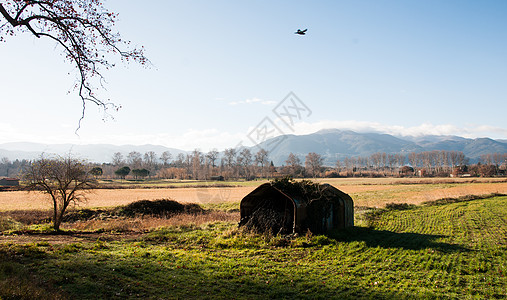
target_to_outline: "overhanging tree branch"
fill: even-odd
[[[0,41],[5,40],[5,36],[14,35],[18,32],[28,32],[39,38],[48,38],[54,41],[62,48],[67,60],[74,64],[77,70],[77,78],[75,87],[82,102],[82,114],[79,121],[78,130],[85,114],[86,103],[90,102],[100,107],[105,112],[112,108],[119,109],[115,104],[100,98],[93,92],[96,90],[94,82],[96,77],[100,85],[104,79],[101,72],[115,66],[111,60],[111,54],[116,54],[124,61],[132,61],[145,65],[149,63],[143,52],[143,48],[128,50],[130,42],[122,40],[119,34],[112,31],[117,15],[106,10],[100,0],[50,0],[40,1],[18,0],[0,0],[0,14],[7,21],[0,25]]]

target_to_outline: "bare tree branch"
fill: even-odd
[[[145,65],[149,63],[148,59],[144,56],[143,48],[128,50],[130,42],[122,40],[119,34],[112,31],[117,14],[110,12],[105,8],[100,0],[47,0],[43,1],[17,0],[0,0],[0,14],[7,22],[0,26],[0,41],[5,40],[4,36],[15,35],[16,31],[23,32],[28,32],[39,38],[48,38],[56,42],[62,49],[66,57],[77,68],[77,78],[75,87],[82,102],[82,114],[79,120],[77,131],[80,127],[86,111],[86,103],[90,102],[100,107],[105,113],[112,108],[117,110],[121,107],[100,98],[93,92],[97,89],[92,81],[96,78],[101,86],[104,79],[101,72],[115,66],[110,60],[110,54],[117,55],[124,61],[132,61]]]

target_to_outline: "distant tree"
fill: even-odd
[[[157,154],[153,151],[149,151],[144,154],[144,164],[147,169],[151,171],[150,172],[155,170],[158,158],[157,159]]]
[[[302,168],[301,161],[296,155],[291,152],[288,156],[287,160],[285,161],[286,167],[288,171],[288,174],[293,177],[297,177],[301,172]]]
[[[124,158],[122,154],[123,153],[117,152],[113,154],[112,159],[112,164],[116,166],[118,166],[124,164]]]
[[[245,148],[241,150],[237,159],[238,165],[242,166],[243,172],[243,173],[246,179],[249,179],[251,176],[250,168],[252,163],[252,156],[251,151],[247,148]]]
[[[94,92],[94,86],[102,84],[103,80],[101,69],[109,69],[115,65],[110,60],[109,53],[119,55],[124,61],[133,61],[144,64],[148,62],[141,49],[124,50],[120,48],[128,48],[129,42],[124,40],[112,29],[116,21],[117,14],[108,11],[103,5],[101,1],[95,0],[82,0],[78,1],[62,0],[39,0],[35,1],[21,0],[6,0],[0,2],[0,15],[7,21],[0,25],[0,41],[5,41],[5,36],[12,36],[19,32],[23,32],[31,34],[38,38],[46,38],[55,42],[63,51],[67,60],[74,64],[77,70],[77,80],[76,87],[82,102],[84,116],[86,102],[90,102],[99,106],[105,111],[111,107],[117,109],[116,105],[99,99]],[[99,80],[93,83],[94,78]]]
[[[99,167],[94,167],[88,172],[96,178],[103,175],[103,169]]]
[[[142,167],[142,162],[143,162],[142,158],[142,154],[136,151],[131,151],[127,156],[127,163],[130,167],[134,169],[135,168],[137,169]]]
[[[201,176],[200,176],[202,168],[204,157],[202,152],[198,149],[194,149],[194,150],[190,156],[190,160],[189,162],[191,166],[192,176],[195,179],[201,179]]]
[[[395,154],[396,165],[399,167],[404,165],[406,160],[406,156],[402,154]]]
[[[207,153],[205,157],[206,159],[206,165],[210,176],[212,176],[214,175],[214,171],[216,166],[215,162],[217,161],[219,153],[217,149],[212,149]],[[210,167],[211,164],[211,169]]]
[[[337,174],[339,174],[341,170],[342,164],[340,160],[338,158],[335,164],[335,166]]]
[[[177,168],[183,168],[185,165],[185,155],[183,153],[179,153],[177,156],[175,161],[174,164]]]
[[[142,169],[134,169],[130,172],[132,172],[132,176],[133,174],[137,180],[138,177],[144,178],[147,177],[150,173],[150,171],[144,168]]]
[[[215,163],[218,158],[218,155],[219,153],[217,149],[211,149],[206,155],[206,156],[210,162],[213,168],[216,166]]]
[[[237,149],[233,148],[229,148],[224,150],[224,166],[226,167],[227,173],[228,173],[232,176],[234,176],[235,171],[237,162],[236,159],[237,153]]]
[[[261,148],[255,155],[255,163],[258,165],[260,165],[261,175],[262,177],[266,177],[266,170],[269,163],[268,157],[269,153],[265,149]]]
[[[419,165],[418,164],[418,157],[417,153],[413,152],[410,152],[408,156],[408,160],[411,166],[415,169],[419,167],[421,166]]]
[[[12,164],[10,160],[6,157],[2,157],[0,160],[0,176],[4,176],[8,177],[9,175],[9,169],[10,169]]]
[[[124,178],[129,174],[131,170],[128,166],[124,166],[124,167],[117,169],[114,173],[122,179],[126,179]]]
[[[185,169],[183,168],[179,168],[171,167],[169,168],[164,168],[160,170],[159,169],[158,175],[159,177],[169,179],[175,179],[173,178],[182,179],[187,179],[187,173]]]
[[[315,178],[316,177],[320,174],[320,171],[322,167],[323,162],[323,158],[318,154],[314,152],[310,152],[305,158],[305,168],[307,172]]]
[[[230,168],[234,167],[234,166],[236,162],[237,149],[233,148],[229,148],[224,150],[225,161],[227,166]]]
[[[84,161],[70,157],[46,158],[42,157],[32,162],[24,171],[23,178],[28,184],[28,188],[33,191],[42,189],[42,191],[51,197],[53,209],[53,227],[56,231],[60,231],[60,227],[65,211],[70,204],[77,204],[85,199],[85,193],[91,188],[96,187],[96,182],[90,175]]]
[[[167,166],[172,158],[172,153],[171,155],[170,151],[164,151],[160,157],[160,159],[165,167],[166,166]]]

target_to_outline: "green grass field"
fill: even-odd
[[[329,236],[276,237],[241,232],[231,223],[213,223],[201,226],[186,226],[162,228],[135,237],[123,236],[110,240],[93,238],[77,243],[5,243],[0,245],[0,295],[1,299],[36,298],[90,299],[161,298],[241,299],[264,298],[350,299],[365,298],[478,298],[507,298],[507,223],[507,196],[429,206],[412,206],[404,210],[384,210],[358,216],[358,226]]]

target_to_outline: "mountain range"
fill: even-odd
[[[367,156],[377,152],[408,154],[407,153],[437,150],[456,151],[461,151],[474,163],[482,154],[496,153],[507,153],[507,141],[487,138],[477,138],[473,139],[456,136],[439,136],[431,135],[415,137],[399,137],[387,134],[377,133],[360,133],[347,130],[327,129],[305,135],[285,135],[266,140],[258,146],[250,147],[253,153],[257,152],[259,146],[269,151],[269,158],[276,165],[284,165],[289,153],[295,153],[304,163],[304,157],[310,152],[315,152],[323,156],[325,165],[334,165],[336,160],[348,157]],[[159,156],[165,151],[169,151],[175,157],[180,153],[189,153],[183,150],[157,145],[124,145],[94,144],[86,145],[56,144],[48,145],[42,144],[17,142],[0,144],[0,158],[6,157],[11,160],[18,159],[33,159],[39,157],[41,153],[65,155],[70,152],[75,155],[93,162],[111,162],[114,153],[119,152],[125,156],[132,151],[143,153],[153,151]]]
[[[384,152],[389,154],[419,152],[436,150],[461,151],[473,162],[477,161],[481,155],[492,153],[507,153],[507,142],[485,138],[472,139],[455,136],[437,136],[431,135],[415,137],[397,137],[389,134],[373,133],[360,133],[347,130],[328,129],[305,135],[286,135],[267,140],[258,146],[269,149],[269,156],[275,165],[283,165],[290,152],[296,155],[304,162],[304,157],[310,152],[315,152],[323,156],[325,165],[334,165],[337,159],[342,160],[347,157],[368,156],[377,152]],[[270,150],[270,146],[277,145]]]

